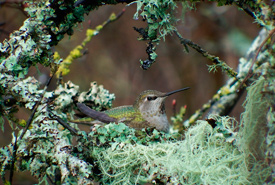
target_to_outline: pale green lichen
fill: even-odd
[[[114,94],[110,94],[108,90],[104,89],[102,85],[97,85],[96,81],[91,83],[91,87],[88,91],[80,92],[79,90],[79,86],[78,86],[74,84],[70,81],[67,82],[62,85],[60,84],[54,92],[53,95],[55,97],[53,102],[52,111],[52,112],[60,117],[65,120],[73,120],[74,118],[75,111],[74,109],[76,108],[75,104],[76,102],[80,102],[85,103],[95,110],[104,110],[108,109],[112,106],[112,102],[115,98]]]
[[[264,144],[266,121],[267,123],[266,116],[269,106],[267,100],[264,99],[261,93],[262,89],[263,91],[263,86],[265,82],[265,78],[259,78],[250,88],[249,86],[248,95],[245,103],[245,107],[246,111],[242,114],[242,124],[243,126],[240,131],[242,134],[244,139],[241,141],[244,143],[240,144],[244,147],[244,149],[249,151],[252,152],[254,157],[263,159],[265,149]]]
[[[16,99],[15,105],[20,106],[24,105],[28,109],[32,110],[35,104],[39,103],[36,113],[33,118],[30,126],[23,138],[17,142],[18,150],[17,148],[16,166],[18,170],[29,170],[33,176],[40,178],[41,182],[46,182],[49,177],[54,179],[59,170],[62,172],[60,181],[63,180],[63,183],[76,183],[83,184],[91,183],[92,178],[90,177],[92,165],[70,154],[71,142],[72,137],[69,131],[65,129],[55,120],[51,119],[48,108],[54,99],[53,105],[55,105],[53,112],[66,120],[67,116],[63,111],[66,109],[72,114],[72,110],[74,97],[80,94],[77,86],[69,82],[59,86],[55,92],[45,92],[39,89],[41,84],[33,77],[24,78],[30,67],[38,62],[47,67],[51,63],[57,65],[62,61],[57,55],[54,61],[50,47],[62,38],[64,34],[70,32],[71,27],[74,26],[78,18],[83,18],[84,11],[83,7],[78,7],[71,10],[81,14],[75,16],[76,20],[72,20],[73,17],[68,13],[68,20],[72,21],[65,24],[61,23],[57,26],[54,21],[50,20],[55,17],[55,12],[50,6],[49,1],[40,1],[42,2],[30,3],[28,8],[32,18],[26,20],[20,30],[13,33],[10,41],[6,40],[0,45],[1,63],[0,67],[1,73],[0,79],[1,89],[1,105],[4,111],[0,113],[10,121],[16,122],[12,116],[11,107],[5,106],[2,100],[2,95],[10,95]],[[14,135],[12,143],[0,150],[1,177],[5,183],[5,173],[11,166],[14,147],[16,135]],[[106,104],[101,107],[111,106],[112,95],[108,100],[108,94],[102,88],[97,97],[101,97],[100,93],[104,93]],[[51,36],[45,28],[50,28],[53,32]],[[102,105],[100,103],[105,101],[98,101],[94,104]],[[19,135],[23,132],[20,130]],[[72,0],[71,6],[74,4]],[[88,100],[91,101],[91,96]],[[78,127],[74,124],[73,127]]]
[[[24,80],[13,83],[13,87],[11,89],[12,92],[22,97],[21,103],[25,103],[25,107],[28,109],[32,109],[35,103],[35,102],[39,101],[40,98],[42,94],[43,90],[39,90],[40,85],[38,81],[34,78],[33,77],[29,77],[25,79]]]
[[[108,109],[112,107],[112,102],[115,98],[114,94],[110,94],[108,90],[104,89],[102,85],[97,85],[97,83],[96,82],[92,82],[89,90],[85,92],[82,92],[79,96],[78,101],[82,103],[88,103],[93,109],[97,110]]]
[[[186,133],[184,141],[173,141],[163,140],[153,143],[149,142],[145,145],[137,143],[123,141],[115,142],[109,147],[94,147],[92,155],[97,159],[97,164],[103,176],[99,181],[105,184],[118,184],[122,183],[126,184],[153,183],[158,179],[163,183],[182,184],[249,184],[254,182],[249,179],[251,175],[259,176],[256,174],[252,174],[247,168],[245,160],[246,155],[235,145],[232,145],[232,139],[229,143],[226,138],[219,129],[213,129],[206,121],[200,121],[197,125],[189,129]],[[220,118],[220,124],[225,128],[233,129],[232,119],[226,118]]]
[[[267,147],[266,138],[267,130],[266,132],[267,120],[267,112],[270,106],[268,102],[271,101],[263,97],[262,93],[264,85],[267,81],[261,76],[257,81],[253,83],[251,87],[249,87],[248,91],[248,95],[245,102],[245,111],[242,115],[242,119],[239,134],[242,139],[238,141],[241,148],[245,153],[247,155],[245,159],[247,163],[248,169],[253,172],[262,175],[258,177],[250,177],[256,182],[261,181],[263,176],[268,177],[271,175],[271,169],[266,162],[266,155]],[[254,165],[257,161],[258,165]]]
[[[158,44],[161,39],[165,40],[165,38],[168,34],[172,34],[172,32],[176,30],[176,20],[175,15],[177,4],[172,0],[140,0],[132,2],[137,4],[137,10],[133,17],[137,20],[140,17],[147,22],[147,28],[134,28],[141,36],[141,40],[149,40],[148,45],[146,51],[148,55],[148,60],[140,60],[141,67],[145,70],[151,67],[151,66],[155,61],[157,57],[157,53],[155,51]]]
[[[47,120],[49,121],[44,121],[44,123],[40,125],[33,125],[33,128],[28,131],[27,132],[22,140],[20,141],[18,151],[18,156],[25,158],[19,163],[22,163],[25,169],[30,171],[33,175],[39,178],[46,176],[54,178],[58,170],[61,174],[61,178],[60,180],[64,183],[70,183],[81,182],[85,177],[89,182],[88,178],[91,172],[92,165],[74,156],[72,150],[73,146],[72,146],[70,133],[66,130],[63,131],[58,128],[59,124],[52,120]],[[34,156],[33,158],[29,156]],[[51,170],[55,169],[55,171]]]
[[[161,38],[165,39],[164,38],[167,34],[171,34],[175,29],[175,23],[176,19],[174,16],[176,6],[177,7],[176,3],[172,0],[163,0],[159,1],[151,0],[140,0],[135,2],[137,5],[137,10],[134,16],[135,20],[136,19],[140,16],[146,20],[148,24],[148,35],[151,40],[156,41],[160,39]]]
[[[57,88],[54,93],[56,97],[55,100],[55,109],[59,110],[63,110],[69,106],[73,103],[74,97],[76,97],[79,92],[79,86],[78,86],[74,84],[70,81],[69,81],[63,85],[60,84]]]

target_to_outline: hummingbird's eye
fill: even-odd
[[[148,95],[147,100],[150,101],[157,99],[157,97],[155,96],[151,96],[153,97],[149,96]]]

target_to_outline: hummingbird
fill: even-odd
[[[80,111],[87,116],[92,118],[94,124],[99,123],[123,122],[130,127],[137,129],[143,129],[141,128],[151,127],[156,129],[160,131],[169,132],[170,123],[169,124],[165,110],[165,99],[169,96],[175,93],[183,91],[189,89],[189,86],[184,88],[180,89],[166,93],[161,92],[154,90],[147,90],[142,92],[136,99],[133,105],[120,106],[115,108],[110,109],[102,112],[99,112],[94,110],[82,103],[77,103],[77,106]]]

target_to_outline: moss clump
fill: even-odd
[[[101,172],[100,181],[105,184],[109,183],[116,184],[122,183],[127,184],[145,183],[146,182],[157,183],[161,181],[162,183],[185,184],[248,184],[253,183],[249,180],[251,176],[258,176],[258,174],[252,174],[247,167],[245,158],[246,154],[235,145],[228,141],[218,129],[214,129],[205,121],[199,121],[197,125],[191,128],[186,132],[184,141],[167,141],[163,140],[159,142],[150,143],[145,145],[136,143],[120,142],[110,147],[94,147],[92,155],[96,160],[96,164]],[[232,125],[232,119],[227,117],[223,117],[218,121],[227,128]]]

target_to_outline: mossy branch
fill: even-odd
[[[110,16],[107,21],[106,20],[103,24],[99,25],[94,29],[87,29],[86,32],[86,37],[81,44],[75,47],[70,53],[61,63],[59,66],[58,70],[56,73],[57,78],[60,78],[61,74],[63,76],[67,75],[70,71],[70,69],[69,68],[73,61],[74,60],[81,57],[83,55],[81,51],[83,50],[87,43],[91,41],[92,38],[96,35],[106,26],[110,23],[117,20],[118,19],[122,16],[125,11],[125,9],[124,9],[117,15],[116,16],[113,12]],[[54,57],[56,60],[60,60],[60,57],[58,53],[56,52],[55,51]]]
[[[174,31],[174,32],[180,40],[181,44],[187,49],[188,52],[187,46],[189,46],[194,49],[199,53],[201,54],[205,57],[213,62],[213,63],[214,64],[209,67],[209,71],[215,71],[217,67],[219,67],[229,75],[229,77],[233,77],[236,78],[237,76],[237,72],[236,72],[229,66],[223,61],[219,59],[219,57],[209,54],[209,52],[208,52],[202,48],[202,47],[188,39],[183,38],[178,31]]]

